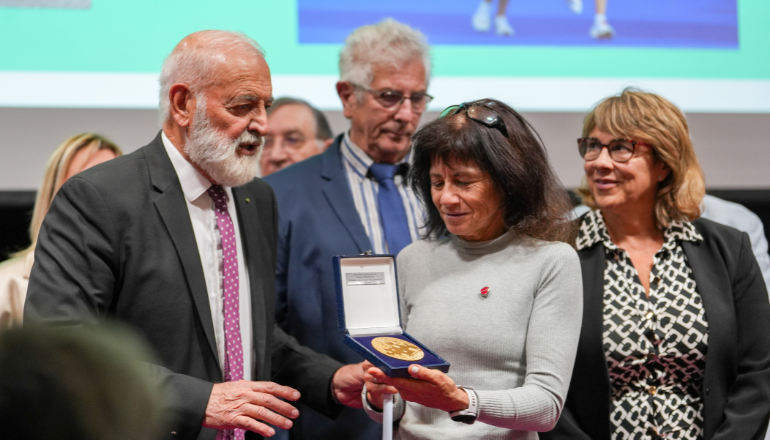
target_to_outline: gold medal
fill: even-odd
[[[425,354],[422,349],[410,342],[401,339],[390,337],[378,337],[372,340],[372,345],[376,350],[385,355],[397,359],[407,361],[417,361],[423,359]]]

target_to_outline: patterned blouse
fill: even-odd
[[[664,231],[664,245],[654,256],[648,299],[634,267],[627,253],[611,242],[601,211],[592,211],[582,219],[577,245],[578,250],[600,243],[604,246],[606,258],[604,277],[603,339],[611,383],[612,408],[610,420],[613,440],[644,439],[672,439],[701,440],[703,425],[702,381],[704,377],[708,337],[708,327],[702,300],[681,245],[682,241],[703,241],[702,237],[689,222],[675,222]]]

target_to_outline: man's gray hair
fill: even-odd
[[[373,65],[378,64],[399,67],[416,58],[421,59],[425,69],[426,79],[426,87],[429,82],[431,71],[430,48],[425,37],[421,32],[391,18],[388,18],[376,24],[363,26],[353,31],[346,39],[339,59],[340,80],[349,82],[353,84],[366,87],[370,86],[373,79]]]
[[[161,126],[170,116],[170,107],[169,96],[170,88],[175,84],[183,83],[189,86],[193,94],[197,96],[208,88],[217,84],[218,76],[211,73],[226,60],[222,51],[236,48],[263,58],[265,53],[255,40],[242,33],[229,31],[208,30],[194,33],[182,40],[164,61],[159,79],[160,87],[159,100]]]

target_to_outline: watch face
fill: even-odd
[[[454,421],[459,422],[461,422],[467,424],[471,424],[476,421],[476,416],[472,415],[457,415],[450,418]]]

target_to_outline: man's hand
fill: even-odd
[[[269,438],[275,434],[275,430],[266,424],[256,421],[261,420],[281,428],[290,429],[293,423],[285,417],[293,419],[299,416],[298,410],[291,405],[277,398],[295,401],[301,396],[299,392],[289,387],[281,386],[272,382],[255,382],[242,380],[238,381],[215,384],[206,409],[203,426],[216,429],[234,429],[238,428],[252,431]]]
[[[338,402],[346,406],[354,408],[362,408],[361,394],[364,383],[364,377],[362,363],[356,364],[346,365],[338,369],[335,373],[332,380],[332,389]]]
[[[373,376],[369,371],[371,369],[381,372],[378,368],[373,366],[368,360],[362,363],[367,391],[367,399],[372,406],[381,411],[383,407],[383,394],[386,393],[392,395],[398,394],[398,390],[390,385],[385,384],[381,381]]]

